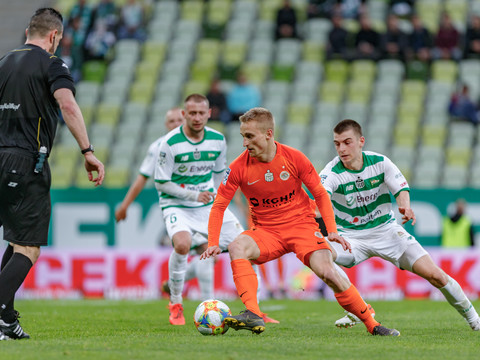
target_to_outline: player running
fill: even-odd
[[[321,184],[319,177],[310,161],[299,151],[274,141],[274,119],[269,110],[262,108],[253,108],[240,117],[240,132],[243,138],[243,144],[247,149],[235,160],[227,170],[223,181],[218,190],[210,215],[208,227],[209,233],[209,247],[201,256],[202,260],[220,254],[219,239],[224,213],[239,187],[249,202],[254,227],[240,234],[228,247],[230,255],[234,281],[239,295],[247,310],[236,316],[230,316],[225,319],[226,323],[236,330],[245,329],[259,334],[266,329],[257,300],[257,278],[250,262],[260,264],[276,259],[289,252],[294,252],[301,261],[332,288],[340,305],[360,318],[372,335],[399,336],[399,331],[381,326],[373,317],[368,307],[354,286],[335,270],[329,245],[321,234],[308,196],[302,188],[304,183],[313,195],[327,227],[329,240],[338,242],[343,249],[348,250],[349,246],[337,233],[332,207],[327,193]]]
[[[401,269],[410,271],[424,278],[441,291],[447,300],[462,316],[473,330],[480,331],[480,319],[475,309],[457,282],[436,265],[423,247],[402,226],[397,223],[393,213],[390,193],[394,195],[404,224],[412,219],[412,226],[416,221],[414,212],[410,206],[409,186],[405,178],[398,168],[385,156],[374,152],[362,151],[365,142],[360,125],[353,120],[347,119],[338,123],[334,129],[334,142],[338,155],[320,173],[323,185],[330,195],[335,213],[335,219],[340,232],[351,245],[351,251],[347,251],[338,244],[332,243],[332,252],[337,264],[347,267],[351,267],[375,256],[381,257]],[[351,327],[361,320],[350,312],[335,323],[340,327]]]

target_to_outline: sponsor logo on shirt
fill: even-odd
[[[182,173],[186,172],[188,169],[188,167],[182,164],[178,169],[179,172]]]
[[[372,179],[374,180],[370,180],[370,184],[373,185],[377,184],[377,183],[381,181],[377,179]]]
[[[166,162],[166,153],[164,152],[160,152],[158,160],[158,164],[161,166],[163,166]]]
[[[190,168],[190,172],[208,172],[212,170],[214,166],[211,164],[212,165],[208,165],[200,166],[192,165]]]
[[[224,178],[222,182],[225,186],[226,185],[229,175],[231,171],[231,170],[229,167],[225,172]]]
[[[321,182],[323,185],[326,179],[327,179],[327,175],[323,174],[321,175],[320,176]]]
[[[256,199],[258,198],[250,198],[249,200],[252,206],[255,207],[262,205],[264,207],[271,208],[281,206],[286,204],[290,202],[295,195],[295,189],[291,192],[283,196],[272,198]]]
[[[0,110],[13,110],[17,111],[19,109],[20,105],[21,104],[5,103],[4,104],[0,104]]]
[[[367,223],[374,220],[376,218],[380,215],[381,215],[381,211],[379,210],[377,210],[373,213],[369,214],[366,216],[362,218],[356,217],[355,216],[351,222],[353,224],[354,224],[358,225]]]
[[[351,194],[350,194],[346,196],[346,202],[347,206],[351,207],[352,206],[355,204],[355,196]]]
[[[352,191],[353,189],[353,185],[348,185],[346,188],[347,191]]]
[[[183,162],[185,162],[189,160],[189,155],[184,155],[182,156],[180,161]]]

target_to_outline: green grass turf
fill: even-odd
[[[377,313],[377,319],[388,327],[394,327],[402,332],[399,338],[376,337],[369,335],[362,324],[349,329],[338,329],[332,324],[344,314],[337,302],[319,301],[271,300],[261,302],[262,310],[279,320],[281,324],[268,324],[265,332],[259,335],[231,329],[223,336],[204,336],[197,332],[193,323],[193,313],[199,302],[185,301],[186,326],[172,326],[168,324],[167,300],[151,301],[61,300],[42,301],[24,300],[16,302],[16,308],[22,313],[21,324],[31,336],[30,340],[0,342],[0,359],[7,359],[185,359],[355,359],[480,359],[480,332],[473,332],[455,310],[445,302],[426,301],[372,302]],[[234,314],[244,309],[241,301],[226,301]],[[473,303],[480,310],[480,300]]]

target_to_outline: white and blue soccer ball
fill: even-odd
[[[225,324],[224,318],[232,314],[228,306],[220,300],[209,299],[204,301],[198,305],[194,315],[194,322],[197,329],[202,335],[220,335],[225,333],[228,329],[228,325]]]

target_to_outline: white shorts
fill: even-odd
[[[181,208],[171,207],[163,210],[163,214],[168,236],[172,239],[174,234],[181,231],[188,231],[192,236],[192,248],[207,243],[208,222],[211,206],[196,208]],[[224,214],[224,218],[220,236],[220,241],[219,246],[223,251],[227,250],[228,245],[239,235],[245,230],[239,221],[228,208]]]
[[[392,263],[398,268],[411,271],[414,263],[420,258],[428,254],[415,238],[406,231],[402,226],[395,222],[392,222],[376,228],[372,230],[358,230],[343,232],[339,234],[351,244],[352,252],[345,251],[339,243],[333,242],[329,244],[335,249],[337,256],[335,263],[347,267],[352,267],[372,257],[379,257]]]

